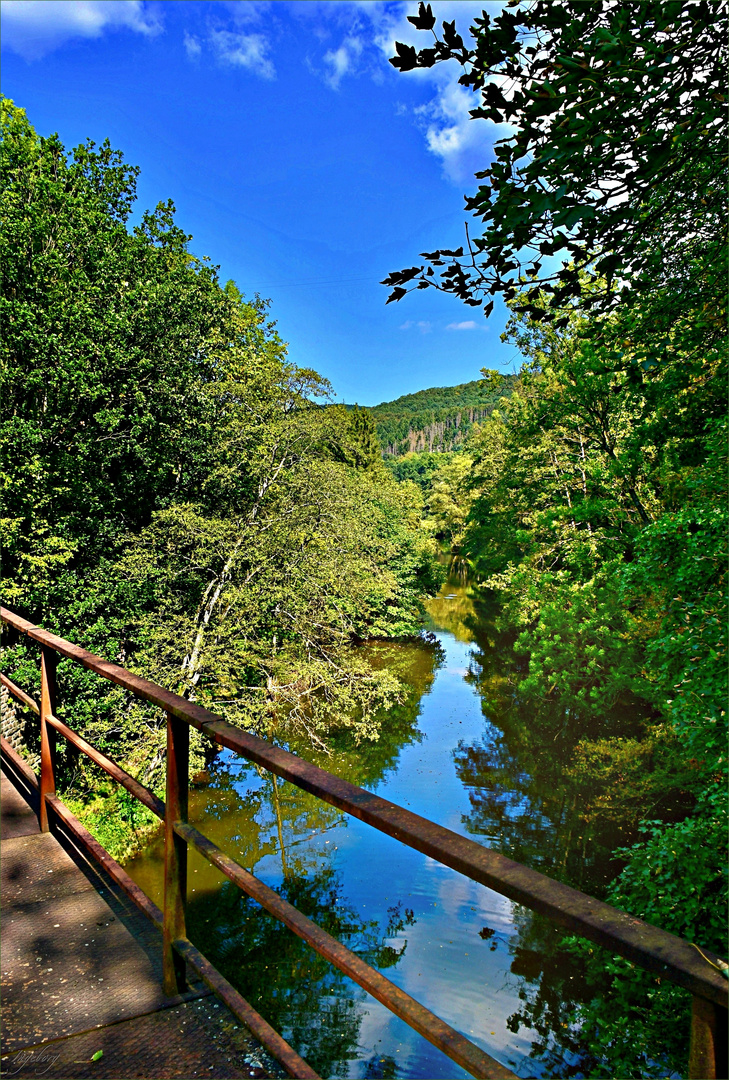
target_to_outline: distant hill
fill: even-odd
[[[449,387],[436,387],[419,391],[366,409],[376,423],[378,437],[384,456],[400,456],[412,451],[448,452],[457,448],[475,423],[489,415],[500,398],[511,394],[514,376],[505,376],[503,382],[497,390],[489,390],[485,381],[481,379]]]

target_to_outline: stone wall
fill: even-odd
[[[32,769],[36,770],[39,766],[39,756],[29,751],[26,744],[26,724],[30,722],[26,717],[26,710],[21,708],[4,684],[0,688],[0,728],[3,738],[7,740],[14,750],[25,759]]]

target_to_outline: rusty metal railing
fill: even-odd
[[[41,705],[3,674],[0,680],[19,701],[39,715],[41,740],[41,783],[4,739],[2,753],[20,776],[40,789],[40,829],[48,831],[48,808],[52,809],[129,896],[162,931],[164,987],[170,996],[185,989],[188,964],[253,1032],[294,1078],[317,1077],[314,1072],[197,950],[186,936],[187,851],[189,844],[234,883],[321,954],[475,1077],[502,1080],[514,1074],[342,945],[223,852],[188,822],[188,766],[190,725],[223,746],[465,876],[547,916],[565,928],[692,992],[693,1004],[688,1076],[694,1080],[719,1080],[726,1075],[727,983],[713,954],[499,854],[334,775],[262,739],[238,729],[202,707],[98,657],[2,608],[1,620],[41,646]],[[60,733],[165,822],[165,863],[164,908],[161,912],[70,813],[55,793],[55,736]],[[56,655],[66,657],[164,710],[167,715],[167,762],[165,803],[56,716]]]

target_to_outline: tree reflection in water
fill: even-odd
[[[188,909],[189,936],[218,969],[324,1078],[348,1075],[348,1063],[358,1057],[359,1031],[363,1016],[360,1005],[366,993],[229,882],[213,895],[191,903]],[[345,898],[340,875],[326,864],[304,874],[290,868],[278,891],[287,901],[381,972],[396,965],[406,949],[406,941],[396,948],[389,941],[414,921],[412,912],[398,904],[390,908],[385,926],[377,920],[363,920]],[[397,1076],[392,1059],[371,1059],[368,1066],[370,1076]]]
[[[593,811],[597,789],[570,768],[579,739],[600,735],[584,718],[561,713],[551,701],[520,698],[515,689],[527,661],[513,652],[511,640],[495,631],[488,604],[471,601],[471,615],[458,604],[458,626],[471,634],[474,650],[467,680],[480,695],[485,724],[479,741],[461,741],[452,753],[457,774],[468,792],[470,812],[462,818],[465,828],[511,858],[598,898],[623,866],[612,854],[616,847],[632,843],[640,807],[631,804],[605,815]],[[509,1017],[507,1025],[514,1034],[524,1027],[532,1033],[531,1056],[540,1075],[563,1077],[591,1075],[598,1062],[586,1050],[571,1020],[575,1004],[593,997],[595,988],[587,985],[583,962],[565,947],[565,932],[543,916],[514,904],[514,935],[508,940],[512,973],[519,978],[520,1008]],[[629,736],[638,729],[647,711],[635,701],[621,701],[601,720],[610,730]],[[505,945],[483,928],[493,950]]]
[[[401,933],[416,922],[412,911],[399,903],[389,908],[385,919],[364,919],[347,897],[341,875],[331,863],[339,831],[347,827],[348,815],[224,750],[191,787],[189,818],[204,834],[339,941],[380,971],[396,966],[408,946]],[[189,858],[188,934],[193,942],[243,995],[323,1077],[349,1076],[351,1062],[361,1059],[360,1030],[366,1011],[367,994],[192,851]],[[365,646],[374,666],[388,666],[412,688],[406,701],[388,713],[379,741],[356,745],[346,733],[330,738],[330,754],[317,753],[305,744],[285,743],[287,749],[356,784],[374,789],[396,768],[401,750],[423,738],[417,726],[422,697],[429,690],[443,654],[434,640],[420,644],[376,643]],[[161,832],[142,854],[127,863],[127,870],[148,895],[161,904],[164,842]],[[399,1067],[392,1056],[375,1053],[357,1067],[357,1075],[373,1080],[397,1077]]]

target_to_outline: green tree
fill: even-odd
[[[497,625],[518,656],[510,680],[519,699],[533,702],[533,720],[567,760],[566,774],[590,782],[593,795],[581,812],[608,819],[650,799],[653,807],[639,843],[613,853],[625,868],[604,894],[614,904],[704,946],[721,951],[726,895],[726,674],[725,635],[726,504],[724,392],[726,383],[724,359],[719,348],[696,348],[689,335],[676,334],[660,365],[633,365],[631,315],[613,314],[610,329],[623,340],[622,354],[584,332],[584,316],[572,310],[567,331],[520,314],[508,329],[528,358],[515,393],[472,440],[474,501],[464,545],[488,588],[503,602]],[[682,1071],[690,1003],[686,995],[590,947],[574,945],[586,958],[592,993],[563,1020],[580,1024],[595,1059],[592,1075],[658,1076]],[[636,698],[643,703],[645,720],[629,727],[624,723]],[[523,1012],[538,1023],[538,996]]]
[[[450,455],[433,476],[427,502],[428,522],[432,526],[437,536],[447,539],[453,548],[459,544],[470,506],[469,480],[473,462],[468,453]]]
[[[432,32],[434,43],[420,50],[399,43],[392,64],[403,72],[453,60],[465,69],[459,81],[481,97],[471,114],[474,121],[509,122],[515,131],[495,145],[495,162],[476,175],[483,183],[465,205],[484,225],[480,237],[467,237],[467,248],[423,253],[426,263],[391,274],[383,283],[394,287],[389,300],[399,300],[409,289],[434,286],[491,312],[494,294],[512,300],[530,278],[534,285],[519,302],[534,318],[564,320],[564,306],[576,299],[598,312],[653,297],[650,324],[655,338],[658,325],[666,329],[689,307],[706,337],[716,339],[724,326],[726,266],[726,4],[701,0],[639,1],[615,5],[608,0],[523,3],[513,0],[493,20],[485,11],[472,28],[473,45],[466,45],[453,24],[445,22],[439,39],[430,5],[420,4],[418,15],[408,18],[419,30]],[[603,287],[585,294],[585,273]],[[539,293],[551,293],[548,308],[539,302]]]
[[[494,163],[476,176],[483,183],[466,204],[484,227],[463,249],[422,253],[424,263],[389,275],[390,301],[432,285],[490,313],[495,295],[503,295],[515,313],[507,332],[528,358],[516,391],[472,440],[474,500],[463,545],[483,582],[503,603],[496,628],[515,641],[514,691],[535,702],[536,722],[549,723],[539,701],[558,705],[554,737],[571,757],[567,772],[592,777],[602,814],[650,789],[658,807],[678,788],[673,815],[643,822],[643,841],[614,853],[626,866],[606,892],[614,904],[715,949],[725,913],[726,745],[724,606],[726,474],[717,464],[725,455],[726,360],[722,340],[726,325],[725,42],[726,4],[693,0],[620,4],[512,0],[493,21],[485,12],[474,22],[472,47],[465,45],[452,22],[422,51],[398,43],[394,66],[406,71],[453,59],[464,68],[460,82],[480,96],[473,121],[510,122],[513,133],[496,144]],[[593,998],[564,1017],[581,1025],[595,1059],[592,1075],[682,1075],[685,1065],[686,995],[596,951],[580,947],[588,956]],[[654,712],[636,731],[620,723],[621,701],[637,696]],[[411,22],[425,32],[436,26],[430,7],[422,4]],[[539,1026],[541,1004],[535,1000],[526,1010]],[[610,796],[610,776],[622,785],[621,797]]]
[[[381,460],[381,450],[376,425],[369,411],[355,406],[352,410],[344,409],[346,420],[340,422],[337,437],[333,439],[330,445],[335,460],[340,460],[360,468],[375,469]]]
[[[390,402],[385,402],[366,410],[376,423],[379,440],[385,457],[397,457],[420,447],[430,448],[422,453],[448,453],[462,448],[474,426],[489,414],[502,396],[510,393],[512,376],[504,376],[499,385],[490,385],[482,379],[451,387],[437,387],[402,396]]]
[[[187,253],[188,237],[174,224],[172,204],[161,204],[130,232],[126,227],[135,196],[136,171],[106,144],[97,149],[89,142],[67,156],[57,137],[38,138],[21,110],[3,99],[0,169],[3,346],[3,419],[0,428],[5,492],[2,541],[6,598],[34,619],[45,618],[56,605],[60,579],[94,564],[127,531],[148,522],[151,513],[196,484],[212,417],[205,386],[215,375],[209,344],[228,315],[229,302],[216,283],[214,270]]]
[[[567,331],[521,314],[511,319],[507,332],[528,359],[515,393],[472,441],[474,501],[464,547],[480,573],[507,601],[507,618],[524,632],[519,645],[530,653],[536,681],[557,689],[585,677],[591,664],[571,664],[554,641],[584,646],[590,638],[583,618],[594,624],[596,650],[603,656],[602,671],[627,672],[616,653],[630,641],[651,637],[656,591],[644,571],[642,600],[634,592],[627,604],[621,591],[626,565],[641,559],[643,532],[669,512],[674,513],[696,498],[700,478],[715,454],[716,426],[723,410],[724,364],[720,349],[684,349],[678,341],[659,364],[637,376],[630,333],[632,319],[616,312],[607,324],[611,333],[622,338],[623,349],[619,359],[611,348],[587,334],[587,317],[573,310]],[[596,703],[607,687],[600,677],[593,687]],[[575,634],[564,637],[571,621]],[[720,498],[715,480],[712,499]],[[627,665],[635,670],[636,656]]]
[[[134,664],[158,680],[248,727],[286,738],[298,729],[318,744],[333,725],[350,726],[358,736],[376,737],[381,718],[377,711],[401,699],[401,683],[385,670],[375,672],[352,645],[368,637],[406,637],[419,633],[422,593],[437,588],[427,537],[418,532],[420,512],[417,491],[391,480],[384,470],[372,478],[340,464],[310,456],[291,464],[268,488],[265,498],[235,516],[214,516],[193,505],[179,505],[157,513],[149,527],[131,539],[126,553],[114,569],[138,600],[130,637],[138,643]]]

